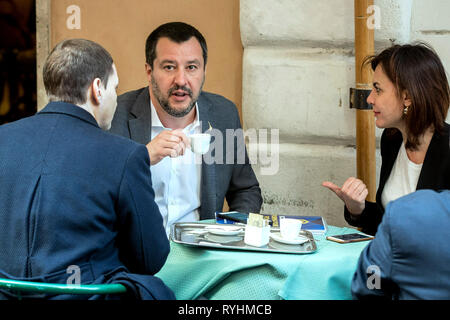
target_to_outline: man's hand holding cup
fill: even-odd
[[[184,155],[186,148],[190,147],[190,143],[187,137],[180,128],[175,130],[164,130],[153,139],[146,145],[149,153],[151,166],[158,163],[164,158],[168,156],[173,158]]]

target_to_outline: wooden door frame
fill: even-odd
[[[48,101],[43,82],[43,66],[47,57],[50,53],[51,41],[51,0],[36,0],[36,40],[37,70],[37,110],[39,111],[46,105]]]

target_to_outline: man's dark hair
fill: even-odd
[[[43,70],[44,85],[50,101],[61,101],[80,105],[86,103],[87,97],[87,91],[93,80],[99,77],[106,89],[109,76],[113,73],[113,60],[110,54],[100,45],[92,41],[84,39],[69,39],[61,42],[52,50],[45,63]]]
[[[156,58],[156,47],[159,39],[165,37],[170,39],[170,40],[179,44],[187,41],[193,37],[197,39],[202,49],[203,56],[204,62],[204,67],[206,67],[207,59],[207,45],[205,40],[201,33],[197,29],[190,25],[182,22],[171,22],[162,25],[155,29],[148,37],[146,41],[146,60],[147,64],[153,68],[153,63]]]
[[[397,89],[397,95],[400,97],[402,92],[406,91],[408,96],[411,100],[411,104],[404,118],[407,130],[407,141],[405,145],[407,149],[414,150],[419,146],[420,136],[424,134],[427,129],[431,127],[439,133],[442,132],[445,119],[449,108],[450,98],[450,92],[445,70],[440,59],[434,50],[428,45],[422,42],[418,42],[413,44],[399,45],[395,45],[386,49],[377,55],[368,58],[365,63],[370,63],[373,70],[380,64],[384,72]]]

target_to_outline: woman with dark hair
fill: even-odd
[[[445,122],[450,102],[449,86],[443,65],[434,50],[424,43],[410,45],[395,45],[366,60],[374,70],[373,81],[373,89],[366,101],[372,104],[377,128],[385,128],[381,138],[381,154],[382,162],[378,189],[376,196],[376,203],[365,201],[368,191],[365,185],[361,180],[352,177],[346,180],[341,188],[327,181],[322,184],[337,194],[345,202],[345,218],[349,224],[360,228],[368,234],[375,234],[384,214],[384,209],[389,202],[420,189],[430,189],[437,190],[450,189],[450,143],[449,136],[450,126]]]

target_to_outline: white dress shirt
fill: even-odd
[[[155,200],[158,206],[162,216],[167,235],[169,235],[171,225],[176,222],[190,222],[199,220],[200,194],[201,172],[201,156],[194,154],[188,147],[183,155],[175,158],[165,157],[157,164],[150,166],[152,177],[152,182],[155,193]],[[164,130],[173,130],[163,126],[151,101],[151,140]],[[196,120],[183,129],[183,133],[189,137],[190,134],[201,133],[201,126],[199,120],[199,113],[198,106],[196,103]]]
[[[406,151],[404,141],[400,148],[395,162],[389,177],[385,184],[382,194],[381,199],[383,207],[386,208],[388,203],[410,193],[415,192],[423,164],[417,164],[408,159]]]

